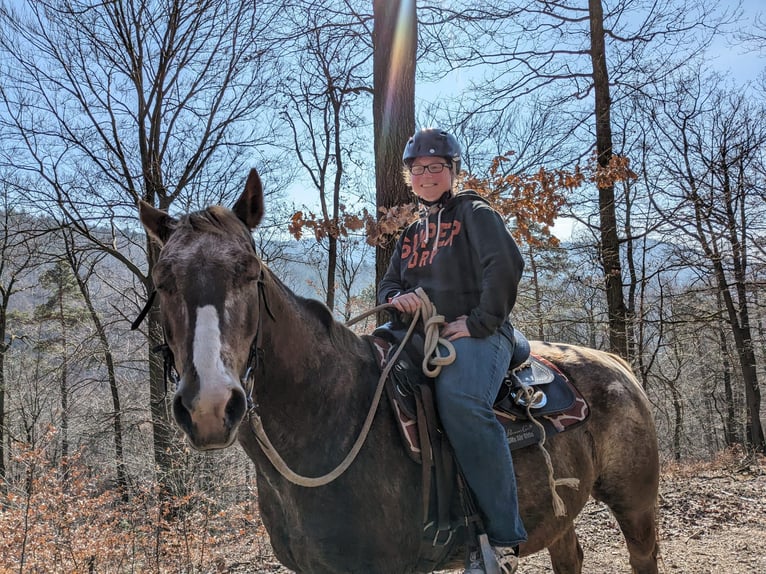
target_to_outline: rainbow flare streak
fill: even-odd
[[[412,43],[414,39],[411,31],[415,26],[414,20],[415,16],[415,0],[400,0],[393,40],[393,45],[388,73],[387,85],[384,106],[382,126],[384,137],[387,138],[396,101],[397,88],[402,78],[402,73],[405,66],[405,57],[413,48]]]

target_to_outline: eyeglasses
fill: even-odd
[[[415,165],[411,166],[409,170],[412,175],[420,175],[424,174],[426,170],[434,174],[441,173],[445,167],[451,167],[451,164],[445,163],[434,163],[426,165]]]

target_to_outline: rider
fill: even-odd
[[[499,214],[476,191],[459,189],[458,180],[461,161],[461,149],[454,135],[437,128],[427,128],[416,132],[406,144],[403,155],[405,180],[417,196],[420,207],[420,219],[407,227],[400,238],[378,291],[380,303],[391,302],[399,312],[414,314],[422,301],[413,291],[420,286],[447,321],[440,335],[451,341],[456,349],[456,361],[442,369],[435,382],[436,401],[442,423],[466,480],[481,510],[489,539],[495,551],[503,573],[513,573],[517,567],[518,545],[528,538],[519,515],[515,476],[510,451],[503,428],[491,410],[514,350],[513,329],[508,317],[514,305],[524,264],[518,248]],[[485,572],[478,552],[469,555],[464,574]]]

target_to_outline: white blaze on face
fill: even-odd
[[[197,309],[197,313],[193,346],[193,363],[199,379],[201,393],[209,392],[216,388],[221,390],[229,387],[231,381],[221,358],[222,345],[219,318],[216,308],[210,304]]]

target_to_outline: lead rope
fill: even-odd
[[[424,319],[427,340],[433,349],[426,348],[426,358],[431,354],[438,354],[433,358],[436,374],[441,370],[442,365],[452,363],[455,358],[455,351],[451,343],[438,337],[439,326],[444,323],[444,317],[436,314],[435,308],[423,290],[419,288],[416,291],[423,304],[414,314],[404,338],[396,351],[384,368],[378,382],[371,406],[357,440],[342,462],[333,470],[319,477],[307,477],[294,472],[274,448],[265,431],[261,418],[255,410],[251,411],[250,424],[265,455],[280,474],[291,483],[301,486],[313,488],[326,485],[338,478],[350,467],[361,449],[369,433],[388,376],[420,318]],[[346,325],[352,325],[367,316],[392,307],[392,304],[388,303],[379,306],[347,322]],[[439,356],[435,346],[440,343],[449,349],[446,356]],[[423,369],[427,366],[428,361],[424,360]]]
[[[555,479],[553,466],[551,457],[544,445],[546,438],[546,432],[544,426],[532,415],[531,410],[536,401],[539,392],[530,386],[522,384],[521,390],[516,399],[517,404],[526,404],[526,410],[527,418],[540,430],[540,438],[537,443],[538,447],[542,453],[546,464],[548,482],[552,495],[552,500],[555,516],[560,517],[565,516],[567,512],[566,506],[556,489],[560,486],[566,486],[576,490],[579,489],[579,479],[573,478]]]

